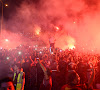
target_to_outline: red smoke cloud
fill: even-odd
[[[69,43],[70,44],[75,46],[77,50],[87,52],[92,52],[99,53],[100,49],[99,47],[100,45],[100,33],[99,29],[100,23],[100,9],[100,5],[99,0],[91,0],[91,3],[90,0],[66,0],[41,0],[37,3],[29,3],[23,2],[19,8],[16,8],[17,12],[13,15],[11,17],[8,21],[5,21],[5,24],[8,29],[11,30],[16,33],[19,32],[29,33],[27,32],[34,33],[35,31],[35,27],[37,26],[41,28],[40,37],[39,35],[38,43],[39,45],[40,41],[41,41],[45,43],[45,45],[49,46],[49,35],[51,35],[55,36],[56,39],[55,46],[63,49],[68,48]],[[62,26],[62,29],[58,31],[54,30],[54,26]],[[35,42],[27,40],[26,42],[32,43],[32,45],[36,43]],[[23,41],[21,37],[21,42],[19,43],[22,43],[25,39]],[[34,38],[35,38],[34,34],[33,37]],[[26,38],[25,35],[24,38]]]

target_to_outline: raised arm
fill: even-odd
[[[45,78],[48,79],[49,79],[48,75],[47,74],[46,68],[44,66],[40,61],[39,59],[38,62],[40,65],[40,66],[42,69],[44,73]]]
[[[92,74],[88,82],[88,88],[91,87],[91,86],[93,83],[95,76],[95,71],[93,66],[92,70]]]

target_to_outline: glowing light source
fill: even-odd
[[[9,58],[10,57],[7,57],[7,61]]]
[[[59,30],[59,27],[54,27],[58,30]]]
[[[68,48],[72,50],[76,48],[75,47],[74,45],[68,45]]]
[[[38,26],[36,26],[35,29],[35,35],[39,35],[41,31],[41,28]]]
[[[4,40],[7,42],[10,40],[6,39]]]
[[[1,50],[3,48],[1,47],[0,47]]]
[[[5,4],[6,7],[8,7],[8,4]]]
[[[55,26],[56,31],[59,31],[61,29],[59,27]]]
[[[41,50],[40,53],[41,54],[42,54]]]
[[[68,49],[74,50],[72,49],[75,49],[75,39],[73,37],[69,36],[67,37]]]
[[[62,50],[59,51],[62,52]]]
[[[36,32],[36,35],[39,35],[40,33],[40,31],[38,29]]]
[[[23,52],[19,51],[18,54],[21,55],[21,53]]]

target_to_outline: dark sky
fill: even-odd
[[[3,4],[3,12],[4,16],[3,14],[4,19],[7,19],[5,20],[9,19],[9,16],[14,13],[16,13],[16,11],[17,7],[21,7],[19,6],[23,3],[21,2],[25,2],[24,1],[30,4],[31,3],[38,5],[36,4],[38,4],[40,0],[2,0]],[[2,3],[0,1],[0,17],[2,13]],[[8,4],[8,7],[5,7],[5,4]]]
[[[30,33],[33,36],[32,39],[36,36],[36,31],[40,30],[40,35],[39,37],[46,43],[48,40],[47,36],[48,38],[51,34],[53,37],[55,33],[56,33],[55,37],[57,38],[56,45],[57,46],[61,48],[62,47],[66,48],[66,43],[73,44],[73,43],[79,45],[80,50],[82,49],[80,48],[85,48],[87,51],[89,47],[91,51],[92,50],[95,49],[96,46],[99,51],[100,49],[100,40],[98,40],[100,37],[100,28],[99,30],[100,24],[100,0],[2,0],[4,4],[8,3],[8,7],[3,7],[4,11],[3,20],[3,29],[9,33],[10,32],[12,33],[9,35],[10,34],[4,35],[11,38],[11,39],[13,38],[9,36],[14,36],[18,34],[19,34],[19,36],[18,38],[20,38],[20,36],[24,36],[25,38],[21,38],[23,42],[27,36],[28,37],[31,36]],[[0,1],[0,17],[2,13],[2,5]],[[61,29],[57,31],[55,27],[56,27],[57,25],[57,27],[62,26],[62,28]],[[0,23],[1,25],[1,21],[0,19]],[[14,35],[10,35],[13,34],[14,32]],[[70,35],[70,37],[67,36]],[[17,41],[16,40],[12,40],[15,41]],[[58,43],[61,42],[61,44]]]
[[[9,19],[9,15],[14,13],[15,11],[16,13],[16,7],[19,7],[23,0],[2,0],[3,2],[3,12],[4,16],[3,14],[4,19]],[[0,17],[2,13],[2,3],[0,1]],[[8,7],[5,7],[5,4],[8,4]]]
[[[30,4],[31,3],[32,4],[33,3],[36,6],[36,8],[40,8],[40,7],[38,7],[38,5],[40,1],[43,1],[43,0],[2,0],[3,3],[3,8],[4,10],[3,10],[3,13],[4,15],[3,16],[4,16],[4,19],[6,19],[6,20],[9,19],[9,17],[11,14],[16,13],[16,9],[17,9],[17,7],[20,7],[20,6],[24,1]],[[94,9],[96,9],[97,7],[94,6],[97,6],[97,2],[98,0],[83,0],[87,6],[89,6],[90,10],[93,9],[92,7],[95,7]],[[0,2],[0,17],[2,12],[2,3]],[[8,7],[5,7],[5,4],[8,4]],[[45,0],[44,0],[45,1]]]

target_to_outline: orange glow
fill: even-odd
[[[68,49],[72,49],[70,50],[75,49],[75,39],[73,37],[69,36],[67,37]]]
[[[77,22],[72,22],[75,24]]]
[[[74,45],[68,45],[68,48],[72,50],[76,48],[75,47]]]
[[[38,29],[36,32],[36,35],[39,35],[40,33],[40,31]]]
[[[38,26],[36,26],[35,29],[35,35],[39,35],[40,34],[41,28]]]
[[[8,7],[8,4],[5,4],[6,7]]]

